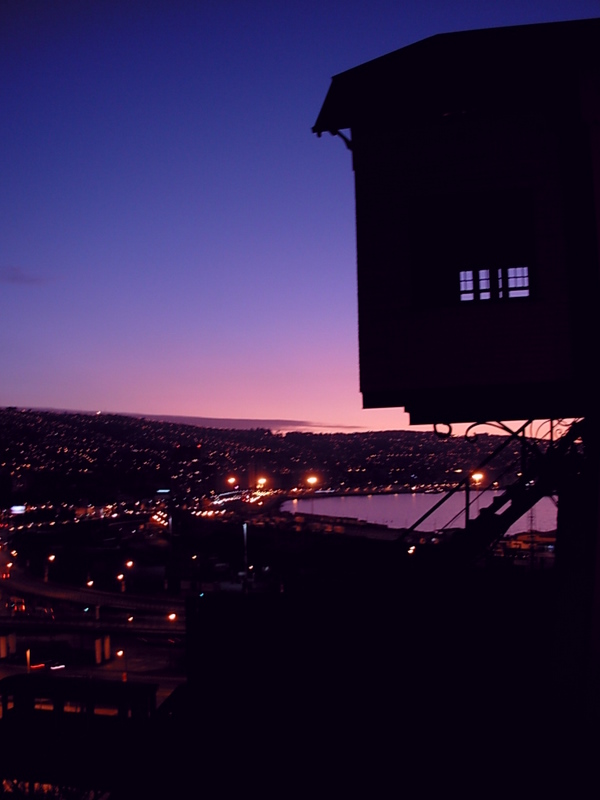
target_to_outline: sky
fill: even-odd
[[[354,194],[350,154],[338,137],[317,138],[311,131],[333,75],[436,33],[487,27],[600,17],[600,0],[373,0],[369,2],[316,0],[1,0],[0,17],[0,406],[215,418],[304,421],[318,430],[383,430],[407,428],[408,416],[400,409],[363,410],[359,389]]]

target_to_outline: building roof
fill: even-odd
[[[391,117],[397,124],[417,118],[445,117],[468,112],[470,104],[491,105],[496,116],[503,104],[509,108],[554,107],[570,94],[562,90],[574,86],[573,79],[583,71],[600,72],[600,18],[573,21],[495,28],[440,34],[427,38],[334,76],[328,93],[312,130],[319,135],[325,132],[336,133],[366,119],[381,120]]]

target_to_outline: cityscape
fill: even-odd
[[[296,798],[586,797],[595,784],[600,736],[600,386],[596,377],[600,264],[600,21],[597,0],[455,3],[432,0],[318,2],[10,0],[0,3],[1,145],[0,340],[0,796],[84,800]]]
[[[487,433],[494,428],[476,428],[471,436],[442,437],[433,432],[401,431],[362,433],[274,433],[265,429],[246,430],[203,428],[119,415],[58,413],[5,408],[0,411],[0,505],[64,503],[80,506],[144,500],[161,488],[169,489],[176,500],[190,509],[200,509],[205,501],[232,488],[232,482],[243,489],[254,488],[262,477],[270,490],[295,491],[311,488],[339,492],[368,492],[453,489],[468,470],[475,470],[505,438]],[[487,470],[488,483],[503,487],[513,482],[522,468],[519,444],[512,441]],[[540,423],[538,435],[548,436],[549,428]],[[316,485],[306,483],[309,476],[317,477]],[[545,439],[539,439],[539,447],[545,448]]]
[[[298,736],[327,697],[344,717],[345,692],[371,669],[364,644],[380,650],[388,614],[408,603],[430,603],[461,570],[469,544],[459,529],[426,537],[346,518],[324,518],[317,511],[284,512],[281,507],[292,498],[402,494],[442,498],[454,491],[485,487],[512,492],[528,475],[521,438],[475,430],[467,437],[413,431],[331,434],[207,428],[118,415],[5,408],[0,410],[0,644],[1,708],[12,733],[7,746],[16,775],[29,775],[27,763],[11,744],[34,713],[34,728],[27,734],[36,752],[46,752],[53,765],[35,791],[54,791],[68,779],[109,796],[165,797],[174,786],[183,791],[194,779],[193,761],[179,765],[175,775],[158,767],[160,750],[177,760],[188,728],[201,713],[211,722],[201,741],[212,757],[205,785],[218,781],[229,751],[242,752],[225,729],[238,706],[253,718],[288,727],[289,719],[276,700],[285,675],[304,675],[304,686],[291,699]],[[480,592],[494,597],[496,578],[514,570],[515,589],[532,571],[551,575],[555,535],[516,536],[494,547],[476,533],[479,569],[466,571],[464,589],[476,582]],[[127,720],[135,720],[136,741],[157,760],[154,769],[138,760],[133,787],[124,761],[133,759],[125,739],[133,729]],[[420,659],[410,666],[388,653],[389,666],[410,681],[424,682],[429,670]],[[545,438],[526,438],[533,463],[551,448],[548,423],[527,426]],[[345,678],[323,688],[321,675],[309,667],[317,646],[325,670],[343,671]],[[438,636],[467,597],[461,591],[434,621]],[[244,767],[250,770],[263,763],[263,752],[250,745]],[[48,745],[48,723],[61,724],[63,744]],[[403,634],[404,646],[417,647],[423,633],[420,626]],[[81,724],[97,755],[79,749]],[[243,653],[245,680],[240,684],[236,674],[240,647]],[[271,745],[283,760],[291,754],[269,735]],[[122,757],[107,754],[108,741],[119,746]],[[84,722],[90,716],[103,722],[97,729]],[[24,784],[18,779],[4,783],[14,791]],[[229,743],[225,752],[215,745],[223,735]],[[391,702],[382,684],[380,701]],[[555,423],[554,436],[565,432]]]

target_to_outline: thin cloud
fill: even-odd
[[[47,280],[40,276],[30,273],[19,267],[0,267],[0,283],[23,285],[40,285],[46,283]]]
[[[117,412],[126,416],[141,417],[162,421],[193,425],[201,427],[244,430],[260,428],[270,430],[275,433],[300,432],[353,432],[364,429],[349,425],[330,425],[323,423],[314,423],[306,421],[290,420],[249,419],[233,418],[211,418],[173,415],[139,414],[127,412]],[[87,412],[75,411],[70,413],[93,413]]]

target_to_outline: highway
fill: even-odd
[[[38,580],[12,565],[9,579],[0,580],[0,631],[17,633],[17,655],[0,661],[0,678],[26,671],[25,648],[43,647],[43,642],[59,641],[70,634],[110,634],[111,658],[100,665],[67,663],[61,674],[119,680],[143,681],[157,684],[157,704],[162,703],[176,687],[186,680],[183,665],[183,646],[185,630],[184,600],[177,598],[145,597],[124,592],[114,593],[87,588],[77,588]],[[10,611],[11,597],[22,597],[26,602],[24,611]],[[38,615],[35,608],[53,612]],[[6,573],[6,567],[3,563],[0,567]]]
[[[169,613],[184,613],[184,601],[180,598],[165,597],[159,598],[133,594],[126,592],[109,592],[86,587],[75,588],[71,586],[49,582],[44,582],[32,577],[25,572],[13,566],[10,571],[11,577],[3,582],[3,593],[17,594],[21,592],[43,597],[64,600],[80,604],[93,606],[97,605],[115,608],[120,608]]]

